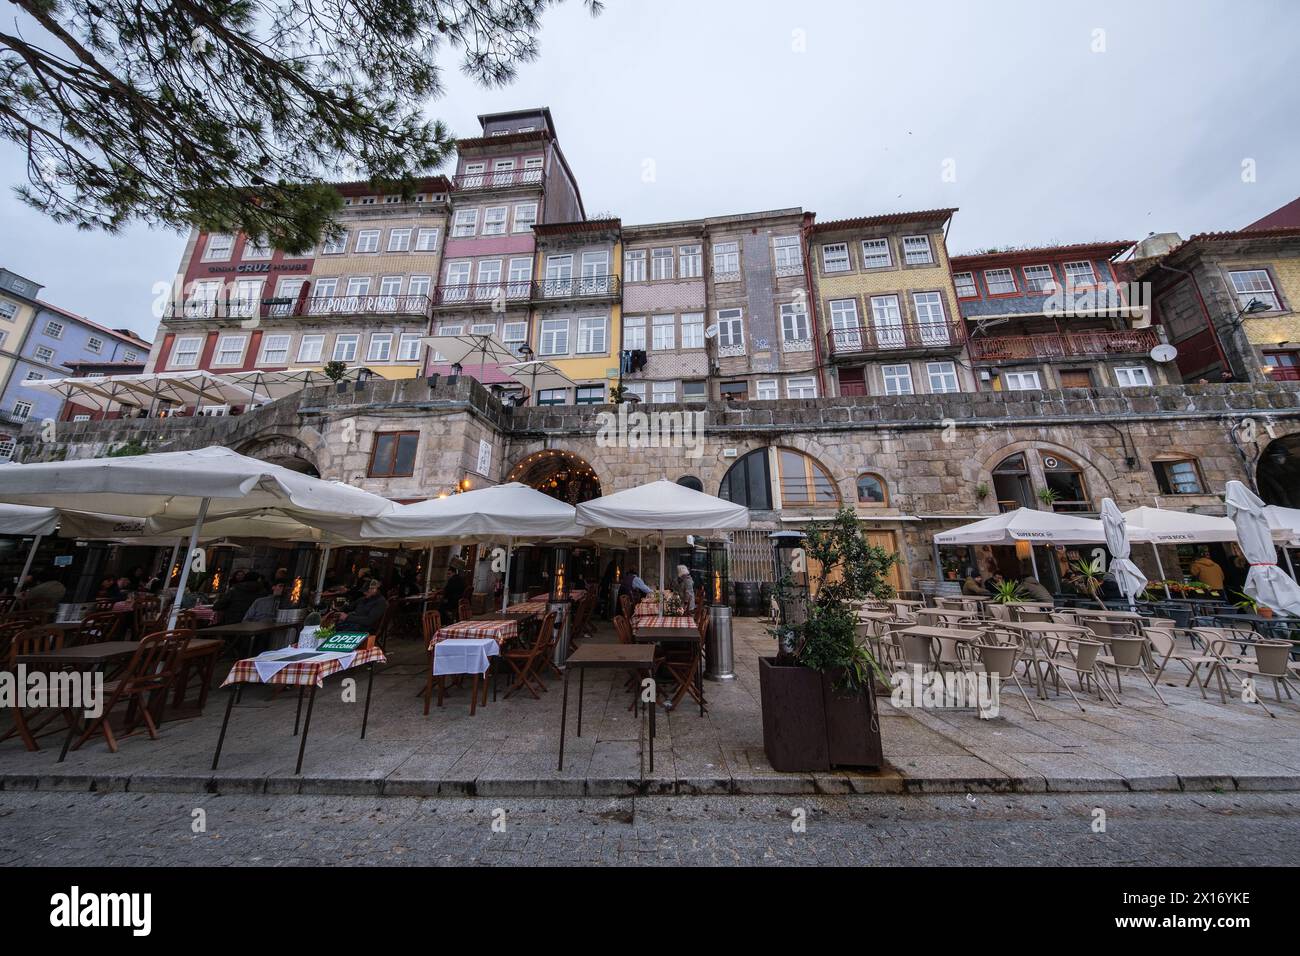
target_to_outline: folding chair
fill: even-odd
[[[1035,720],[1040,720],[1032,703],[1015,673],[1015,669],[1022,648],[1017,644],[981,644],[975,646],[979,662],[988,676],[999,680],[999,686],[1009,680],[1015,683]]]
[[[696,683],[699,678],[699,668],[701,655],[694,645],[670,645],[665,647],[662,658],[662,663],[677,686],[671,701],[666,705],[666,709],[676,708],[685,694],[689,692],[693,699],[704,708],[704,702]],[[706,616],[699,626],[701,641],[705,643],[711,620]]]
[[[65,633],[60,629],[47,626],[38,626],[22,630],[13,637],[6,660],[9,671],[16,672],[17,658],[22,655],[61,650],[64,645]],[[55,710],[39,723],[30,727],[21,707],[16,702],[13,708],[15,726],[0,736],[0,743],[16,734],[21,737],[28,752],[40,749],[35,739],[39,731],[46,726],[56,717],[62,714],[67,724],[71,726],[73,719],[66,709]]]
[[[78,749],[97,733],[102,734],[111,752],[116,753],[119,748],[109,720],[118,704],[125,703],[127,707],[125,730],[129,733],[133,732],[137,718],[142,718],[152,739],[159,738],[154,713],[154,694],[160,702],[175,678],[183,650],[193,635],[193,631],[177,629],[150,634],[141,639],[131,660],[118,679],[104,685],[108,698],[101,716],[92,720],[72,749]]]
[[[1147,640],[1143,637],[1115,635],[1101,638],[1103,643],[1107,644],[1110,651],[1109,655],[1099,655],[1096,662],[1103,668],[1108,668],[1114,671],[1116,676],[1115,696],[1117,700],[1122,692],[1122,672],[1136,672],[1146,681],[1162,704],[1169,706],[1143,667],[1143,653],[1147,645]]]
[[[1207,699],[1206,688],[1208,677],[1203,682],[1200,676],[1200,667],[1206,666],[1212,669],[1217,659],[1205,651],[1197,651],[1190,640],[1180,646],[1179,635],[1189,633],[1180,629],[1157,627],[1148,627],[1145,632],[1146,638],[1150,643],[1154,658],[1157,662],[1156,672],[1153,679],[1158,685],[1170,661],[1176,662],[1188,670],[1189,676],[1185,686],[1190,686],[1194,679],[1200,688],[1203,698]]]
[[[434,652],[432,645],[433,637],[442,626],[440,612],[435,609],[424,611],[421,617],[421,632],[427,652],[428,665],[426,669],[426,681],[422,694],[424,698],[424,716],[428,715],[431,701],[434,681],[433,668]],[[440,680],[440,696],[442,688]]]
[[[1224,686],[1222,671],[1226,670],[1238,679],[1246,675],[1241,684],[1244,691],[1247,681],[1254,682],[1255,678],[1262,677],[1272,680],[1277,701],[1281,702],[1280,690],[1285,690],[1288,698],[1292,698],[1289,658],[1294,646],[1290,641],[1260,640],[1252,644],[1254,659],[1224,657],[1221,647],[1211,647],[1211,652],[1219,658],[1211,671],[1219,675],[1221,692]],[[1243,700],[1257,702],[1270,717],[1277,717],[1263,702],[1262,695],[1257,692],[1248,696],[1243,693]]]
[[[1066,649],[1066,656],[1053,657],[1048,664],[1050,672],[1055,672],[1055,686],[1060,689],[1060,670],[1075,672],[1080,691],[1087,694],[1089,685],[1094,686],[1099,698],[1118,707],[1118,699],[1114,697],[1103,675],[1098,668],[1098,662],[1103,643],[1089,638],[1067,638],[1064,642]],[[1082,711],[1083,707],[1066,681],[1065,687]]]
[[[548,612],[542,619],[540,627],[532,642],[527,648],[503,651],[499,656],[510,667],[514,677],[514,681],[505,693],[506,700],[519,689],[527,689],[535,699],[540,699],[536,689],[546,692],[547,688],[541,680],[538,671],[548,647],[553,639],[554,621],[554,612]]]

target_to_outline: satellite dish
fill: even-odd
[[[1166,363],[1174,360],[1178,356],[1178,351],[1176,347],[1167,343],[1161,343],[1153,348],[1149,354],[1152,360],[1159,363]]]
[[[716,323],[707,327],[704,334],[706,338],[712,338],[718,335],[719,327]]]

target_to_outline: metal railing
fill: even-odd
[[[959,347],[963,341],[960,327],[944,322],[923,323],[909,322],[896,322],[831,329],[827,334],[831,356],[891,350]]]
[[[430,297],[424,294],[388,295],[368,295],[313,296],[304,298],[251,300],[202,300],[187,302],[171,311],[171,318],[202,319],[291,318],[330,315],[404,315],[427,316],[430,311]]]
[[[479,189],[504,188],[525,185],[541,185],[543,178],[543,170],[539,167],[529,167],[504,170],[488,170],[481,172],[465,173],[455,176],[453,181],[456,188],[464,190]]]
[[[434,307],[453,307],[461,305],[487,305],[496,301],[515,302],[573,300],[615,298],[619,296],[621,287],[618,277],[611,275],[559,278],[528,281],[449,284],[437,286],[433,301]]]
[[[1048,332],[1029,335],[982,335],[972,337],[969,342],[969,349],[972,359],[979,361],[1042,359],[1096,355],[1145,354],[1158,344],[1160,340],[1154,328],[1125,330],[1102,330],[1064,333]]]

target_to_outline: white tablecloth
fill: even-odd
[[[438,642],[434,647],[433,673],[435,676],[465,674],[484,674],[489,666],[489,657],[499,654],[499,643],[493,638],[451,638]]]
[[[341,669],[345,670],[349,668],[356,656],[356,652],[347,653],[333,652],[313,652],[294,647],[265,652],[252,660],[259,677],[264,683],[270,681],[279,671],[295,662],[294,658],[298,658],[302,655],[309,655],[301,659],[315,662],[336,659],[341,661]]]

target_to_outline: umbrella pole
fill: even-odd
[[[29,550],[21,573],[16,582],[15,594],[22,590],[23,584],[29,574],[34,561],[34,557],[44,534],[38,534],[33,537],[33,542]]]
[[[1031,566],[1034,577],[1041,585],[1041,579],[1039,578],[1039,574],[1034,547],[1032,543],[1029,550],[1030,554]]]
[[[503,583],[502,612],[506,609],[509,596],[511,553],[513,544],[513,538],[507,535],[506,546],[505,565]]]
[[[172,551],[170,558],[166,567],[167,574],[164,580],[163,588],[166,589],[170,584],[172,570],[176,565],[180,547],[183,539],[177,538]]]
[[[326,543],[321,554],[318,575],[318,579],[316,591],[316,599],[318,604],[322,601],[322,596],[324,579],[332,546]]]
[[[1296,578],[1296,573],[1292,561],[1288,547],[1284,544],[1281,549],[1289,573],[1294,581]]]
[[[434,551],[434,546],[431,542],[428,549],[428,553],[426,559],[426,572],[423,596],[422,601],[422,613],[426,613],[428,609],[428,596],[431,589],[433,559]]]
[[[659,594],[660,614],[663,615],[665,611],[665,554],[666,532],[661,530],[661,537],[659,553],[659,563],[660,567],[659,582]]]
[[[1157,568],[1161,578],[1163,588],[1166,596],[1166,600],[1172,600],[1171,595],[1166,582],[1166,575],[1163,568],[1158,549],[1158,545],[1152,541],[1152,546]]]
[[[182,601],[186,588],[193,555],[196,548],[199,534],[206,517],[211,499],[206,497],[202,499],[197,517],[189,538],[186,560],[182,566],[175,597],[170,610],[167,629],[171,630],[175,628]]]

